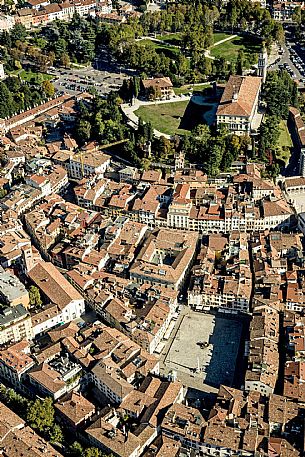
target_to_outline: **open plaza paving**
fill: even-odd
[[[220,317],[210,314],[203,314],[194,312],[186,309],[178,321],[171,338],[164,352],[164,373],[175,372],[178,380],[191,387],[213,391],[218,388],[220,384],[232,385],[234,378],[236,364],[242,332],[242,322],[236,320],[230,317]]]

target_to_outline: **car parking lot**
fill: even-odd
[[[298,81],[301,85],[305,85],[305,54],[299,46],[294,43],[293,37],[287,36],[286,44],[282,44],[282,45],[279,49],[279,56],[274,63],[269,66],[269,70],[274,70],[278,69],[287,71],[293,79]]]
[[[54,75],[53,83],[56,89],[60,91],[64,91],[73,94],[87,91],[93,87],[100,95],[104,95],[108,93],[112,90],[118,90],[122,84],[123,80],[128,76],[124,74],[111,73],[106,71],[100,71],[90,67],[83,69],[77,69],[61,70],[51,69],[49,72]]]

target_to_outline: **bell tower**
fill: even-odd
[[[175,170],[184,169],[185,165],[185,156],[183,152],[181,150],[175,157]]]
[[[258,76],[262,77],[263,81],[264,84],[266,79],[267,73],[268,59],[268,55],[266,50],[264,47],[259,54],[258,63]]]

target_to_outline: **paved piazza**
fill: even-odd
[[[174,336],[167,348],[167,353],[165,357],[165,371],[175,370],[177,373],[177,378],[188,385],[203,389],[202,384],[206,385],[207,390],[213,390],[221,384],[231,385],[233,381],[242,330],[242,323],[234,319],[219,317],[209,314],[204,314],[187,311],[179,321],[174,332]]]

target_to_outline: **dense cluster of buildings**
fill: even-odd
[[[56,20],[70,21],[76,13],[82,17],[98,17],[104,22],[115,24],[124,23],[131,16],[136,16],[141,13],[136,12],[134,8],[131,4],[122,5],[118,10],[113,10],[111,1],[107,0],[75,0],[60,2],[53,2],[49,0],[28,0],[19,7],[16,4],[14,14],[10,15],[0,15],[0,30],[10,31],[16,24],[21,24],[30,29],[51,23]]]
[[[53,2],[49,0],[26,0],[20,7],[16,1],[13,6],[14,14],[0,14],[0,30],[10,31],[16,23],[21,23],[27,28],[33,28],[50,23],[55,20],[70,21],[75,13],[81,16],[86,16],[99,17],[102,21],[114,24],[118,24],[126,22],[129,16],[136,16],[140,14],[131,4],[122,4],[118,10],[113,10],[112,2],[108,0],[66,0],[63,2]],[[274,19],[281,22],[291,22],[297,8],[304,9],[304,2],[300,1],[284,1],[273,1],[269,6]],[[161,77],[162,95],[167,95],[172,91],[171,86],[166,81],[162,81]],[[266,8],[266,0],[259,1],[261,8]],[[160,4],[164,4],[163,0],[159,0],[153,3]],[[153,87],[160,89],[159,83]],[[243,107],[243,115],[246,112]],[[252,115],[249,111],[248,115]]]
[[[143,171],[120,162],[95,142],[79,147],[72,134],[80,100],[90,108],[93,97],[85,93],[78,97],[64,95],[2,122],[0,140],[2,165],[0,179],[0,381],[28,398],[51,397],[56,411],[56,421],[86,446],[93,446],[119,457],[196,455],[221,456],[300,456],[305,448],[298,435],[303,432],[304,375],[303,368],[305,328],[303,317],[305,295],[302,217],[296,214],[293,201],[305,188],[304,177],[288,178],[277,184],[265,177],[263,164],[237,163],[237,170],[211,178],[198,169],[185,167],[183,153],[177,156],[171,173],[155,169]],[[239,389],[218,384],[218,395],[206,404],[190,401],[188,384],[173,373],[165,375],[162,353],[165,346],[179,336],[175,333],[183,312],[181,303],[198,313],[221,315],[225,319],[241,319],[245,327],[240,344]],[[1,404],[1,449],[6,457],[18,456],[19,449],[41,449],[42,455],[55,457],[61,455],[11,411]],[[62,131],[64,125],[66,133],[54,141],[41,142],[47,129]],[[284,347],[283,358],[279,357],[279,346]]]
[[[294,14],[296,13],[296,9],[304,10],[304,2],[302,1],[287,1],[283,0],[281,1],[273,1],[272,4],[272,15],[275,20],[282,22],[289,22],[293,21]]]

